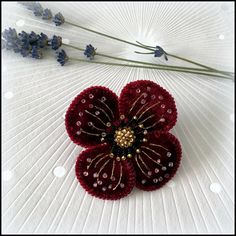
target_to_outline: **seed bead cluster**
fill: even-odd
[[[135,139],[134,132],[130,127],[126,127],[124,128],[119,128],[119,129],[115,131],[115,141],[119,147],[126,148],[132,146],[132,143],[133,145]]]

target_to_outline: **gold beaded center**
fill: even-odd
[[[134,132],[130,127],[126,127],[124,128],[119,128],[119,129],[115,131],[115,136],[114,134],[115,140],[115,141],[119,147],[126,148],[132,146],[133,143],[135,139]]]

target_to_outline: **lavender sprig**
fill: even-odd
[[[57,52],[57,60],[61,65],[62,66],[66,65],[65,64],[69,59],[69,58],[64,50],[62,48],[62,50]]]
[[[62,38],[59,36],[54,35],[52,39],[49,39],[47,35],[43,33],[39,34],[34,33],[36,32],[27,33],[24,31],[18,34],[14,28],[8,28],[10,29],[5,29],[3,33],[2,34],[2,42],[3,48],[5,48],[8,50],[12,50],[16,53],[20,53],[23,57],[30,56],[35,59],[39,59],[43,57],[43,53],[42,50],[49,47],[50,45],[53,50],[57,50],[62,44]]]
[[[39,16],[44,20],[51,20],[56,24],[54,25],[59,26],[63,24],[64,24],[65,20],[63,16],[60,12],[56,14],[55,13],[54,17],[50,9],[46,8],[45,10],[40,3],[36,2],[17,2],[20,4],[24,6],[29,10],[33,12],[35,16]]]
[[[65,19],[61,13],[57,13],[53,18],[53,22],[58,26],[65,23],[96,34],[115,40],[135,46],[149,51],[151,51],[147,53],[143,52],[134,52],[141,54],[153,54],[155,58],[156,57],[160,57],[164,55],[165,60],[169,60],[167,56],[175,58],[196,65],[205,69],[210,72],[218,73],[230,76],[232,76],[233,72],[229,72],[221,71],[216,69],[202,64],[185,58],[168,53],[164,51],[162,47],[158,46],[154,47],[145,45],[136,41],[138,43],[134,43],[112,36],[93,30],[90,29],[80,25],[72,23],[68,21],[65,21]],[[30,10],[33,11],[36,16],[41,16],[42,9],[43,9],[41,5],[37,2],[18,2],[25,6]]]
[[[97,53],[95,48],[90,44],[86,46],[85,50],[71,45],[62,44],[62,37],[54,35],[50,40],[45,33],[37,34],[32,31],[31,33],[27,33],[24,31],[18,34],[15,29],[9,28],[7,31],[7,29],[2,33],[3,41],[3,47],[9,50],[12,50],[17,53],[21,53],[22,56],[25,57],[29,55],[33,58],[37,59],[41,59],[43,56],[42,50],[51,47],[51,49],[55,50],[59,49],[62,45],[66,46],[82,51],[84,51],[84,55],[88,58],[90,58],[90,63],[95,55],[96,55],[116,60],[135,63],[140,65],[125,64],[106,62],[100,62],[96,61],[93,63],[112,65],[116,65],[141,68],[153,69],[173,71],[205,75],[214,76],[220,77],[218,75],[212,74],[208,71],[202,69],[190,68],[185,68],[173,66],[155,64],[138,61],[121,58],[107,55],[99,53]],[[63,67],[69,59],[71,60],[88,61],[88,60],[77,59],[69,58],[64,50],[56,52],[57,56],[57,60]],[[229,78],[228,76],[224,78]]]

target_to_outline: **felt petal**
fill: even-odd
[[[136,186],[141,189],[148,191],[158,189],[170,180],[175,174],[179,166],[181,158],[181,147],[179,141],[172,134],[168,133],[159,134],[158,136],[153,133],[148,137],[148,141],[140,146],[140,153],[136,153],[132,159],[134,166],[136,174]]]
[[[113,200],[119,199],[129,194],[132,190],[135,185],[135,174],[133,166],[130,160],[121,161],[116,160],[116,156],[110,157],[110,146],[106,144],[90,148],[82,152],[79,156],[77,160],[75,168],[76,170],[76,175],[80,183],[85,190],[92,195],[99,198]]]
[[[66,114],[65,123],[67,131],[72,141],[84,147],[89,147],[97,145],[102,143],[106,135],[109,131],[112,123],[119,118],[118,103],[118,99],[115,93],[107,88],[99,86],[95,86],[87,89],[80,93],[73,101],[69,107]]]
[[[151,81],[145,80],[141,80],[127,84],[123,89],[120,96],[119,101],[120,114],[125,116],[127,120],[135,119],[133,118],[136,117],[139,124],[143,124],[145,129],[149,131],[155,131],[157,132],[170,130],[175,124],[177,119],[177,112],[174,100],[172,96],[163,88],[157,84]]]

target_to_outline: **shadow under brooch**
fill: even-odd
[[[148,191],[158,189],[170,180],[175,174],[180,163],[181,155],[181,147],[179,141],[173,135],[168,132],[175,124],[177,119],[177,111],[173,97],[164,89],[154,82],[146,80],[139,80],[128,84],[124,87],[119,98],[112,91],[105,87],[98,86],[90,87],[79,94],[72,102],[67,111],[65,121],[67,131],[70,137],[73,142],[86,148],[78,157],[75,167],[76,175],[82,187],[92,195],[100,198],[114,200],[119,199],[129,194],[135,186],[140,189]]]

